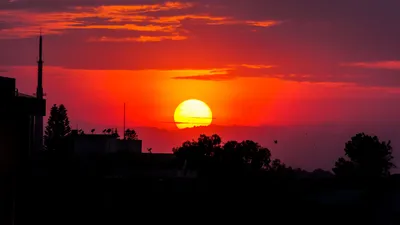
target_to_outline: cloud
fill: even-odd
[[[338,65],[336,69],[327,67],[325,72],[315,69],[287,68],[283,66],[267,65],[238,64],[240,65],[230,65],[229,67],[220,69],[213,69],[206,73],[196,75],[196,74],[188,76],[178,76],[172,77],[173,79],[188,80],[211,81],[225,81],[242,78],[275,78],[288,81],[314,83],[328,83],[340,85],[353,85],[373,87],[400,87],[400,79],[398,79],[398,71],[393,71],[381,72],[378,74],[371,71],[343,70]]]
[[[268,27],[277,25],[282,23],[282,21],[275,21],[270,20],[266,21],[246,21],[246,23],[253,26],[262,27]]]
[[[244,64],[239,65],[231,65],[230,67],[210,70],[208,74],[203,74],[187,76],[176,76],[172,79],[198,80],[207,81],[223,81],[235,79],[241,77],[262,77],[265,70],[274,67],[270,65],[258,65]]]
[[[344,80],[340,79],[332,79],[333,76],[318,76],[310,74],[296,73],[279,73],[278,66],[273,65],[251,64],[240,64],[238,65],[231,65],[227,68],[215,69],[209,70],[209,73],[205,74],[192,75],[188,76],[176,76],[171,78],[176,79],[196,80],[207,81],[223,81],[236,79],[241,78],[277,78],[287,80],[302,82],[328,82],[341,82]],[[275,70],[271,69],[275,68]]]
[[[87,41],[92,42],[157,42],[167,40],[171,40],[175,41],[180,40],[184,40],[188,37],[177,34],[176,35],[164,36],[149,36],[129,37],[125,37],[121,38],[115,37],[106,37],[104,36],[100,38],[91,38]]]
[[[228,74],[206,74],[204,75],[184,76],[179,76],[173,77],[173,79],[184,80],[194,80],[211,81],[224,81],[233,79],[236,78]]]
[[[267,69],[275,67],[276,66],[270,65],[257,65],[245,64],[241,64],[240,66],[253,69]]]
[[[0,64],[5,65],[33,65],[37,49],[32,40],[20,38],[36,36],[41,26],[48,37],[45,42],[46,65],[59,66],[69,68],[95,70],[101,69],[110,70],[115,69],[138,70],[145,69],[168,70],[224,68],[230,67],[225,73],[200,72],[195,76],[184,77],[180,76],[174,79],[216,80],[221,81],[225,80],[250,77],[271,77],[301,82],[339,82],[356,83],[362,85],[400,86],[398,64],[400,57],[399,46],[400,32],[396,28],[400,20],[400,15],[397,10],[400,6],[400,0],[375,1],[355,0],[339,0],[331,1],[309,0],[302,2],[295,0],[236,0],[233,5],[231,0],[177,0],[173,2],[138,0],[24,0],[14,2],[0,1],[0,40],[0,50]],[[256,68],[263,64],[280,66],[266,68]],[[52,37],[48,34],[61,35]],[[351,62],[345,65],[341,62]],[[248,62],[247,66],[241,63]]]
[[[163,4],[143,5],[100,6],[98,7],[75,7],[73,11],[69,12],[52,12],[40,13],[32,11],[22,10],[18,10],[0,11],[0,19],[7,21],[17,26],[1,30],[0,34],[4,34],[2,38],[21,38],[33,36],[37,36],[37,33],[41,28],[45,34],[59,34],[70,29],[104,29],[117,30],[150,31],[172,32],[176,30],[176,26],[169,25],[149,24],[138,24],[134,22],[146,22],[147,17],[141,14],[149,12],[153,12],[177,9],[183,9],[192,6],[189,4],[167,2]],[[92,18],[97,19],[97,24],[86,21]],[[132,23],[121,23],[129,19]]]
[[[168,16],[164,16],[150,19],[150,22],[166,24],[178,24],[182,22],[180,21],[187,20],[198,20],[209,21],[213,22],[214,21],[219,22],[226,21],[229,19],[226,17],[218,17],[203,15],[197,15],[191,14],[193,15],[188,14],[186,15]]]
[[[387,61],[369,62],[365,62],[349,63],[345,63],[341,65],[343,66],[358,67],[362,68],[377,69],[399,70],[400,70],[400,60],[396,61]]]
[[[189,14],[184,11],[196,7],[196,4],[185,2],[164,2],[166,3],[146,4],[108,5],[96,6],[71,6],[67,7],[62,10],[35,11],[30,8],[21,8],[4,10],[0,10],[0,21],[7,21],[7,24],[0,27],[0,39],[7,39],[24,38],[36,36],[41,28],[46,35],[62,34],[68,31],[81,29],[88,30],[120,30],[142,32],[161,32],[179,35],[173,35],[175,38],[170,35],[162,35],[158,38],[150,36],[146,36],[134,38],[130,37],[122,37],[117,38],[107,37],[107,41],[132,41],[136,40],[140,41],[147,40],[157,41],[166,40],[184,40],[188,37],[182,38],[179,32],[183,32],[182,25],[182,21],[191,20],[201,21],[209,25],[238,24],[253,26],[266,27],[277,25],[279,21],[240,21],[230,17],[222,16],[213,16],[206,13]],[[173,14],[168,16],[156,15],[171,11]],[[105,40],[101,36],[98,40]]]

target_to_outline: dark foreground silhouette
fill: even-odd
[[[296,223],[319,224],[400,224],[398,205],[400,193],[398,189],[399,178],[390,174],[390,169],[394,167],[390,142],[381,142],[378,138],[359,133],[345,144],[345,156],[338,159],[334,165],[333,173],[319,169],[312,172],[296,169],[286,165],[278,159],[273,159],[271,151],[250,140],[241,142],[229,141],[224,143],[218,135],[200,135],[197,140],[188,141],[173,150],[173,154],[140,153],[120,152],[105,154],[77,154],[66,149],[62,141],[71,134],[66,118],[62,126],[46,127],[45,151],[35,154],[24,163],[17,177],[16,184],[12,189],[16,197],[15,224],[85,224],[180,223],[237,223],[292,224]],[[138,134],[132,132],[125,132],[124,137],[132,133],[136,139]],[[78,135],[86,135],[82,132]]]
[[[54,152],[47,152],[31,160],[28,176],[18,182],[17,215],[17,224],[88,224],[151,223],[155,222],[170,223],[188,223],[205,222],[285,224],[294,223],[321,224],[387,224],[396,220],[396,213],[391,205],[397,190],[399,180],[394,176],[370,179],[321,176],[321,170],[310,174],[300,170],[285,174],[268,171],[245,170],[234,173],[198,173],[197,176],[182,175],[179,158],[173,155],[161,154],[141,154],[119,153],[106,155],[68,156]]]

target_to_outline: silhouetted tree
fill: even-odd
[[[222,146],[222,142],[220,136],[216,135],[209,136],[202,134],[197,140],[187,141],[183,143],[180,147],[173,148],[173,153],[186,164],[188,169],[204,169],[209,168],[233,171],[240,171],[246,168],[249,168],[253,170],[265,169],[269,166],[271,154],[267,148],[264,148],[254,141],[248,140],[239,143],[236,141],[228,141]]]
[[[55,148],[54,144],[54,137],[55,137],[59,136],[57,126],[59,119],[59,114],[57,105],[54,104],[51,108],[50,113],[47,124],[48,124],[45,129],[44,140],[45,150],[52,150]]]
[[[180,159],[182,163],[185,163],[188,169],[197,169],[204,168],[204,166],[209,165],[211,157],[216,156],[215,153],[218,152],[216,149],[221,147],[221,138],[217,135],[207,136],[203,134],[199,136],[197,141],[193,140],[184,142],[181,146],[172,149],[173,153]]]
[[[282,163],[280,159],[274,159],[271,163],[270,167],[270,171],[279,172],[283,171],[287,169],[286,165],[283,163]]]
[[[118,131],[116,127],[114,130],[113,128],[112,135],[113,136],[117,138],[119,137]]]
[[[306,173],[306,172],[300,169],[293,169],[292,167],[288,166],[279,159],[273,159],[268,168],[268,171],[271,176],[272,174],[274,178],[283,179],[287,179],[298,178],[302,176],[302,174]]]
[[[126,131],[125,129],[124,136],[126,140],[138,140],[138,136],[135,130],[133,129],[127,129]]]
[[[95,131],[95,129],[92,129],[91,132],[93,135]]]
[[[335,167],[331,170],[335,173],[335,175],[343,177],[354,177],[356,174],[356,170],[355,165],[354,163],[350,161],[345,159],[344,157],[340,157],[335,163]]]
[[[393,159],[391,142],[381,142],[377,136],[370,136],[363,133],[358,133],[345,144],[345,157],[340,157],[335,164],[335,168],[333,168],[334,173],[339,176],[347,176],[370,177],[384,177],[390,175],[390,170],[396,166],[392,162]]]
[[[47,126],[46,125],[44,139],[45,150],[55,150],[59,148],[60,146],[60,140],[64,137],[71,133],[71,129],[69,123],[69,121],[66,108],[65,108],[63,104],[58,107],[55,103],[51,108]]]
[[[69,120],[67,111],[66,107],[62,104],[61,104],[58,109],[59,110],[60,120],[60,127],[62,135],[65,136],[71,133],[70,121]]]
[[[268,168],[270,161],[271,153],[268,149],[261,146],[257,143],[253,141],[249,140],[247,140],[240,143],[239,147],[243,149],[245,156],[246,162],[250,164],[253,169],[255,169]]]

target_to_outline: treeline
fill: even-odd
[[[223,142],[221,137],[216,134],[209,136],[202,134],[196,140],[186,141],[180,146],[172,149],[173,153],[177,158],[179,167],[187,172],[196,171],[201,176],[221,175],[230,176],[236,176],[239,174],[248,174],[258,172],[268,172],[274,176],[291,177],[297,177],[312,176],[318,178],[334,176],[330,171],[326,171],[319,169],[310,174],[300,168],[293,168],[288,166],[279,159],[273,158],[272,152],[267,148],[251,140],[246,140],[241,142],[233,141]],[[366,179],[388,177],[391,169],[395,167],[392,154],[393,150],[390,142],[380,141],[378,137],[369,135],[362,133],[358,133],[345,143],[343,157],[338,158],[333,164],[332,172],[338,177],[348,179]],[[62,139],[72,134],[66,106],[62,105],[55,105],[51,108],[47,126],[45,130],[44,143],[44,150],[57,152],[57,149],[62,149]],[[130,140],[139,138],[134,129],[128,129],[123,132],[123,138]],[[104,129],[102,133],[109,134],[118,134],[117,129]],[[84,135],[83,130],[77,135]],[[91,133],[96,132],[92,128]],[[152,149],[147,149],[150,153]]]
[[[186,171],[197,171],[202,175],[212,176],[216,174],[220,174],[236,176],[240,174],[247,174],[259,172],[267,172],[281,176],[301,176],[305,171],[298,168],[293,168],[284,164],[281,160],[272,158],[272,154],[270,150],[253,141],[249,140],[240,142],[234,141],[228,141],[223,143],[221,137],[216,134],[209,136],[202,134],[195,140],[184,142],[181,146],[173,148],[173,152],[180,161],[182,168]],[[380,141],[378,137],[374,136],[370,136],[363,133],[358,133],[347,142],[345,143],[344,156],[337,159],[332,170],[337,177],[348,179],[370,179],[388,177],[391,169],[395,167],[392,154],[393,150],[390,142]],[[329,177],[330,172],[319,169],[312,173],[317,177]]]
[[[44,141],[43,150],[48,151],[58,151],[63,148],[63,144],[61,140],[73,134],[68,115],[68,112],[66,108],[63,104],[58,105],[54,104],[51,108],[46,127],[44,133]],[[127,129],[123,131],[123,135],[121,138],[117,128],[106,128],[101,131],[102,134],[106,134],[119,138],[127,140],[138,140],[138,135],[134,129]],[[83,129],[76,130],[76,135],[86,135]],[[95,134],[96,130],[91,128],[90,133]]]

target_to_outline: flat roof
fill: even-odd
[[[12,81],[10,82],[17,80],[14,78],[7,77],[1,76],[0,77],[0,82],[6,81],[4,82],[9,82]]]
[[[88,134],[84,133],[86,134],[77,134],[73,135],[73,137],[86,138],[116,138],[116,137],[110,134]]]
[[[18,93],[17,97],[32,98],[36,98],[36,96],[26,94],[18,92]]]

